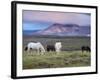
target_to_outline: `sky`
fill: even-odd
[[[23,10],[23,15],[22,13],[23,18],[22,16],[23,21],[22,19],[23,23],[23,30],[39,30],[44,29],[55,23],[66,24],[76,24],[80,26],[83,26],[90,25],[91,20],[90,16],[91,18],[90,14],[83,13],[79,13],[67,12],[60,12],[46,11],[41,11],[27,10]]]

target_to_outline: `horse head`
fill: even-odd
[[[43,46],[39,41],[38,43],[39,47],[42,53],[43,52],[44,53],[45,52],[45,48]]]

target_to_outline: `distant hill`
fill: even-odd
[[[43,30],[37,31],[36,34],[47,35],[52,35],[65,36],[86,36],[90,34],[90,26],[81,26],[74,24],[61,24],[55,23],[57,24],[54,24]]]
[[[32,32],[33,35],[47,35],[50,36],[48,35],[59,36],[90,36],[90,26],[81,26],[74,24],[62,24],[57,23],[53,24],[47,28],[43,30],[35,31]]]

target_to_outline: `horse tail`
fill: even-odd
[[[28,49],[27,45],[25,48],[25,51],[29,50]]]

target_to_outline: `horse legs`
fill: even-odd
[[[90,53],[90,50],[88,50],[86,51]]]
[[[39,56],[39,48],[37,48],[37,53]]]
[[[81,49],[83,54],[85,50],[85,47],[82,47]]]
[[[59,54],[60,53],[60,49],[56,49],[56,53]]]
[[[84,52],[83,48],[82,50],[82,54]]]
[[[28,48],[27,52],[30,54],[32,54],[32,48]]]

